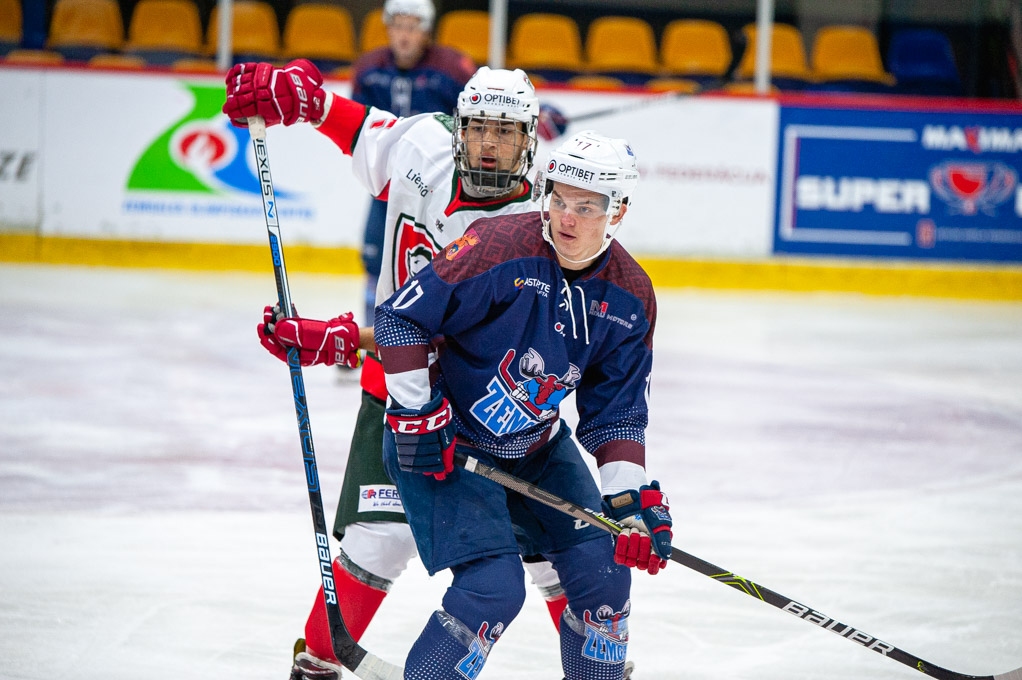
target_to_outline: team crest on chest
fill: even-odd
[[[508,349],[499,365],[498,374],[488,382],[486,395],[474,403],[471,409],[473,416],[495,435],[500,436],[526,429],[536,423],[554,418],[558,415],[560,403],[574,388],[581,377],[580,369],[571,363],[563,376],[545,373],[545,360],[535,349],[531,348],[518,362],[518,372],[524,378],[518,381],[512,374],[511,370],[516,350]]]
[[[412,217],[402,214],[399,218],[395,238],[395,248],[393,264],[396,279],[394,287],[399,287],[428,265],[441,249],[427,229],[423,224],[416,223]]]

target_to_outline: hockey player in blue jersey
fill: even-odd
[[[520,554],[541,554],[554,565],[569,600],[560,627],[563,672],[566,680],[618,680],[624,676],[628,638],[630,566],[656,574],[669,558],[672,520],[658,483],[646,481],[645,434],[656,303],[649,277],[614,238],[639,176],[628,144],[587,131],[576,135],[553,151],[536,186],[542,197],[539,212],[480,219],[424,269],[377,308],[375,332],[390,394],[384,442],[384,464],[399,489],[421,560],[431,574],[449,568],[454,576],[440,609],[432,615],[406,658],[405,677],[420,680],[471,680],[478,676],[492,647],[518,614],[526,595]],[[491,481],[452,465],[455,447],[580,505],[598,508],[631,527],[615,539],[560,512],[510,492]],[[601,482],[597,486],[557,409],[567,393],[576,393],[578,442],[596,459]]]

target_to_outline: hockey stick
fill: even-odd
[[[665,93],[642,98],[636,101],[612,107],[591,111],[566,118],[565,124],[569,125],[596,118],[624,113],[645,108],[651,106],[693,96],[694,93],[674,91],[670,91]]]
[[[1022,668],[996,675],[974,676],[947,670],[906,652],[848,625],[828,617],[820,612],[676,548],[672,548],[670,560],[676,562],[807,621],[930,676],[944,680],[1022,680]],[[625,528],[619,523],[597,512],[551,494],[533,484],[480,462],[475,458],[456,451],[455,460],[458,465],[469,471],[491,480],[526,497],[563,512],[568,515],[617,535]]]
[[[364,680],[403,680],[403,670],[376,657],[365,650],[352,638],[341,617],[333,576],[330,550],[302,371],[297,346],[288,349],[288,361],[300,439],[302,448],[325,604],[333,651],[342,664]],[[254,150],[261,192],[280,310],[293,310],[281,242],[276,203],[268,159],[265,122],[261,117],[250,117],[248,123]]]

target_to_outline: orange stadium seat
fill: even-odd
[[[54,6],[46,48],[58,51],[68,60],[77,61],[85,61],[99,53],[119,51],[124,41],[124,27],[119,6],[116,0],[58,0]]]
[[[436,43],[457,49],[468,55],[475,63],[481,65],[489,62],[489,17],[488,12],[479,10],[455,10],[444,13],[440,18],[437,25],[436,38]]]
[[[819,82],[823,83],[845,81],[852,83],[873,83],[891,87],[895,81],[892,75],[884,70],[877,40],[871,31],[863,27],[846,25],[832,25],[820,28],[815,37],[811,54],[811,61],[814,75]],[[850,89],[857,89],[854,84]]]
[[[273,61],[279,58],[281,45],[279,26],[272,5],[261,0],[236,0],[233,4],[232,49],[235,62],[263,60]],[[218,48],[218,32],[219,18],[218,7],[214,6],[211,12],[207,28],[207,54],[215,54]]]
[[[333,70],[350,64],[356,57],[354,24],[350,12],[345,8],[335,5],[312,3],[296,5],[290,12],[285,22],[283,40],[283,57],[288,60],[301,57],[308,58],[314,62],[324,71]]]
[[[689,20],[679,19],[671,22],[665,27],[662,37],[660,52],[660,61],[667,75],[693,79],[705,85],[715,84],[725,78],[733,58],[730,42],[726,29],[718,22],[703,20]]]
[[[549,82],[564,82],[569,78],[584,72],[581,35],[576,21],[568,16],[544,13],[523,14],[513,23],[508,48],[508,65],[513,68],[520,68]]]
[[[771,82],[782,90],[803,89],[813,81],[808,65],[802,34],[796,27],[786,24],[775,23],[772,27],[771,38]],[[735,80],[741,81],[753,79],[755,72],[755,64],[757,48],[757,28],[755,24],[747,24],[742,30],[746,44],[743,54],[734,76]]]
[[[594,20],[589,26],[585,42],[586,69],[591,72],[620,78],[628,84],[642,85],[659,71],[656,39],[651,25],[641,18],[621,16],[603,16]]]
[[[644,85],[645,89],[658,92],[671,92],[693,94],[698,92],[703,89],[701,85],[698,81],[691,79],[667,77],[658,77],[650,80]]]
[[[360,54],[364,54],[375,49],[387,46],[389,43],[385,25],[382,17],[382,9],[378,8],[367,13],[360,24],[358,49]]]
[[[215,61],[210,59],[196,58],[183,58],[173,62],[170,66],[171,71],[199,73],[218,73],[219,69]]]
[[[64,58],[61,53],[53,50],[21,49],[13,49],[5,55],[3,60],[5,63],[29,65],[59,65],[64,62]]]
[[[20,0],[0,0],[0,55],[18,47],[22,39],[22,16]]]
[[[129,25],[128,39],[123,49],[126,53],[141,56],[148,64],[167,65],[178,59],[198,56],[202,50],[202,27],[198,8],[193,0],[139,0],[133,11]]]
[[[594,74],[586,74],[571,77],[566,83],[573,88],[586,89],[613,90],[625,89],[626,85],[623,80],[610,76]]]
[[[102,68],[128,70],[139,70],[146,68],[146,61],[141,57],[132,55],[118,54],[98,54],[89,59],[88,66],[98,68]]]

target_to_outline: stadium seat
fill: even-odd
[[[664,77],[658,77],[650,80],[644,85],[645,89],[657,92],[670,92],[694,94],[702,90],[702,85],[697,80],[684,78]]]
[[[819,29],[814,40],[811,56],[812,69],[818,84],[814,89],[837,91],[866,92],[881,92],[890,91],[895,82],[893,76],[884,70],[877,40],[871,31],[863,27],[847,25],[829,25]]]
[[[64,58],[61,53],[53,50],[19,49],[13,49],[4,56],[3,63],[29,65],[59,65],[64,62]]]
[[[141,57],[133,55],[117,54],[97,54],[88,61],[88,66],[94,68],[120,69],[123,70],[140,70],[146,68],[146,61]]]
[[[733,58],[730,42],[726,29],[717,22],[702,20],[688,20],[680,19],[670,22],[665,28],[662,36],[660,52],[660,61],[666,74],[695,80],[705,87],[711,87],[719,84],[726,76]]]
[[[623,80],[610,76],[593,74],[572,76],[567,82],[570,87],[582,89],[617,90],[623,89],[627,86]]]
[[[261,0],[236,0],[233,4],[233,13],[232,42],[234,63],[249,61],[273,61],[279,58],[281,45],[279,28],[276,16],[271,5]],[[211,12],[207,28],[207,54],[215,55],[218,47],[218,7],[214,6]]]
[[[173,62],[170,66],[170,70],[180,72],[203,73],[218,73],[219,69],[215,61],[211,59],[195,58],[183,58]]]
[[[802,34],[796,27],[786,24],[775,23],[772,27],[771,36],[771,83],[781,90],[798,90],[806,88],[813,80],[808,65]],[[735,71],[734,79],[740,82],[754,79],[757,47],[757,25],[748,23],[742,30],[745,41],[745,48],[738,66]]]
[[[365,15],[360,25],[359,38],[359,54],[364,54],[377,48],[387,46],[389,42],[382,16],[382,9],[376,8]]]
[[[354,24],[350,12],[341,6],[315,3],[298,4],[290,11],[285,22],[283,40],[283,57],[287,60],[301,57],[310,58],[324,73],[350,64],[356,56]]]
[[[202,27],[198,8],[193,0],[139,0],[133,11],[129,25],[128,39],[124,47],[124,53],[142,57],[147,63],[157,65],[169,65],[179,59],[198,56],[202,50]]]
[[[964,94],[960,75],[950,41],[944,33],[933,29],[920,28],[916,29],[899,29],[893,33],[887,52],[887,64],[897,83],[896,89],[899,93],[936,96],[960,96]]]
[[[634,17],[618,16],[604,16],[596,19],[589,26],[585,42],[586,69],[593,73],[617,77],[631,85],[642,85],[659,71],[656,40],[652,27],[645,20]]]
[[[19,47],[22,39],[22,16],[20,0],[0,0],[0,55],[6,54],[10,51]]]
[[[478,10],[455,10],[444,13],[437,22],[436,39],[437,44],[455,48],[467,54],[475,63],[480,65],[487,64],[489,60],[489,16],[486,11]]]
[[[116,0],[58,0],[54,6],[46,48],[61,53],[66,60],[75,61],[86,61],[96,54],[119,51],[124,40],[124,27],[119,6]]]
[[[562,83],[584,71],[581,36],[577,23],[570,17],[558,14],[530,13],[521,16],[513,22],[508,48],[508,65],[513,68],[520,68],[532,75],[536,75],[551,83]]]

